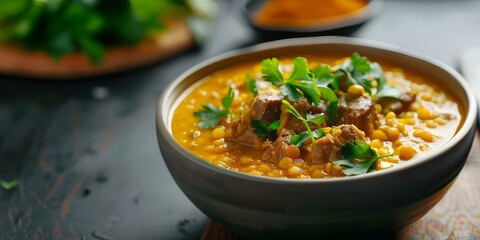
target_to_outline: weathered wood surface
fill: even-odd
[[[452,187],[443,199],[428,213],[423,217],[403,230],[399,232],[397,238],[402,240],[419,239],[450,239],[471,240],[480,239],[480,134],[477,134],[472,149],[465,166]],[[202,240],[241,240],[236,235],[225,229],[220,225],[210,221],[207,225],[205,230],[202,236]]]

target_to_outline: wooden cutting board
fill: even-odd
[[[107,50],[105,58],[102,63],[96,65],[92,65],[85,54],[78,53],[65,55],[59,60],[55,60],[46,53],[40,52],[29,52],[17,46],[0,44],[0,74],[18,76],[32,78],[45,78],[62,80],[79,78],[123,71],[154,63],[161,60],[179,53],[194,45],[194,39],[184,19],[169,19],[167,23],[167,30],[157,36],[147,39],[139,44],[134,46],[112,48]]]

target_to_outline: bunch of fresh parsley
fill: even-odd
[[[328,86],[329,83],[333,81],[333,74],[327,71],[323,68],[316,69],[314,72],[310,71],[307,60],[302,57],[298,57],[292,60],[293,66],[293,70],[288,79],[284,79],[282,74],[279,69],[279,60],[276,58],[266,59],[262,61],[261,66],[262,78],[266,81],[271,82],[274,86],[279,87],[283,95],[292,101],[299,101],[300,98],[305,98],[314,105],[318,105],[320,102],[320,98],[322,98],[329,103],[327,110],[329,123],[333,124],[336,118],[338,99],[335,93]]]
[[[365,56],[361,56],[356,52],[351,55],[350,58],[339,65],[334,67],[333,72],[334,70],[337,82],[341,76],[346,75],[347,79],[347,87],[353,84],[357,84],[362,86],[368,94],[372,95],[375,100],[386,97],[395,98],[399,98],[401,93],[399,89],[393,86],[388,85],[381,67],[378,63],[370,62]],[[376,81],[377,85],[375,94],[372,93],[372,80]],[[338,90],[339,84],[338,82],[334,84]]]
[[[90,61],[95,64],[101,62],[105,55],[105,47],[110,46],[136,44],[154,32],[161,31],[163,27],[160,18],[165,12],[183,5],[185,1],[179,0],[1,0],[0,5],[0,42],[14,43],[20,45],[29,50],[47,52],[56,59],[68,53],[83,52],[88,56]]]

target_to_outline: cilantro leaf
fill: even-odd
[[[261,62],[262,79],[271,83],[275,86],[279,87],[283,95],[288,97],[291,101],[297,101],[301,98],[304,97],[310,102],[318,106],[320,94],[314,79],[314,74],[310,72],[306,58],[298,57],[293,60],[293,69],[289,78],[285,80],[279,69],[279,60],[275,58],[265,59]]]
[[[320,87],[321,95],[324,100],[329,103],[326,111],[328,116],[328,122],[331,126],[335,124],[336,122],[337,113],[338,109],[338,98],[333,90],[327,87]]]
[[[194,112],[194,116],[201,119],[199,120],[202,120],[198,123],[198,127],[205,129],[212,128],[216,127],[219,123],[221,119],[227,115],[224,111],[217,107],[212,104],[204,104],[203,106],[202,104],[203,110],[201,111]]]
[[[18,183],[17,180],[13,180],[9,182],[5,181],[1,179],[0,180],[0,186],[6,190],[7,190],[7,191],[12,189],[16,187],[17,187]]]
[[[324,114],[314,115],[308,113],[307,112],[306,117],[307,122],[310,122],[318,125],[319,124],[323,123],[325,118],[325,115]]]
[[[343,173],[348,176],[353,175],[359,175],[368,173],[368,172],[372,171],[372,170],[377,159],[375,158],[373,159],[361,162],[352,162],[348,160],[343,160],[335,161],[334,164],[343,168]]]
[[[401,94],[400,90],[394,86],[388,86],[383,71],[381,67],[378,63],[374,63],[370,62],[366,57],[362,56],[355,52],[351,56],[351,58],[343,62],[341,65],[334,67],[335,75],[338,79],[342,76],[346,74],[348,80],[347,83],[347,87],[353,84],[357,84],[362,86],[368,94],[372,95],[373,80],[377,81],[377,89],[375,95],[372,96],[376,100],[386,97],[395,98],[399,98]],[[334,89],[338,89],[339,85],[338,80],[331,82],[334,88]]]
[[[224,112],[228,114],[232,112],[231,111],[230,109],[234,99],[234,93],[232,87],[229,87],[227,92],[226,96],[223,97],[221,101],[223,105],[224,109]]]
[[[266,126],[259,120],[251,120],[251,124],[254,128],[254,133],[258,136],[262,138],[264,137],[271,132],[275,131],[280,125],[280,120],[277,120]]]
[[[293,58],[292,64],[293,62],[294,67],[292,72],[288,80],[305,80],[311,78],[310,74],[309,76],[310,70],[309,72],[308,64],[306,59],[302,57],[298,57],[294,59]]]
[[[271,131],[277,130],[280,125],[280,120],[277,120],[275,121],[268,125],[270,126],[267,127],[267,131],[269,132],[273,132]]]
[[[254,97],[258,96],[258,90],[256,84],[256,79],[251,77],[248,75],[247,74],[246,81],[247,88],[251,93],[252,91],[252,93]]]
[[[394,98],[400,98],[401,92],[397,87],[393,86],[389,86],[383,74],[383,71],[380,65],[376,63],[372,63],[372,75],[374,76],[377,83],[377,91],[375,95],[374,94],[374,99],[376,100],[387,97]]]
[[[301,132],[297,135],[292,135],[290,139],[290,143],[297,146],[297,147],[301,147],[305,141],[306,141],[311,138],[308,132],[308,131],[305,131]],[[321,129],[320,128],[313,131],[312,132],[313,135],[315,139],[318,139],[325,136],[325,132]]]
[[[320,95],[313,81],[297,81],[289,80],[286,84],[287,87],[288,85],[288,90],[292,92],[287,92],[287,96],[294,95],[296,96],[296,100],[292,99],[290,100],[297,101],[298,101],[298,96],[297,94],[299,89],[303,94],[303,98],[304,96],[307,100],[315,105],[319,105],[319,101]]]
[[[322,87],[320,86],[327,87],[334,79],[334,77],[332,73],[331,74],[331,70],[330,66],[326,65],[321,65],[319,66],[313,70],[313,72],[316,82],[317,86]]]
[[[197,126],[204,129],[213,128],[217,126],[221,120],[221,119],[225,117],[231,113],[230,107],[234,99],[234,95],[233,91],[231,87],[229,87],[227,95],[223,97],[221,101],[223,106],[223,110],[217,107],[212,104],[203,104],[202,106],[203,110],[194,112],[194,116],[200,119],[200,121]]]
[[[297,90],[293,85],[289,84],[285,84],[280,87],[280,91],[283,93],[281,94],[288,97],[288,99],[289,99],[296,102],[300,100],[303,96],[302,93]]]
[[[376,101],[377,100],[383,98],[388,98],[386,97],[393,98],[400,98],[401,92],[398,88],[392,86],[388,86],[381,89],[376,93],[374,97]]]
[[[368,143],[362,141],[355,140],[353,144],[351,143],[346,143],[340,150],[342,155],[345,159],[333,162],[334,164],[343,168],[343,173],[346,175],[357,175],[364,174],[369,172],[374,171],[374,166],[377,160],[384,157],[392,156],[394,154],[389,154],[378,156],[375,150],[370,147]]]
[[[377,155],[374,149],[371,148],[368,143],[355,140],[353,144],[351,143],[346,143],[341,149],[341,153],[344,158],[348,160],[351,160],[356,158],[359,159],[367,159],[376,157]]]
[[[276,58],[271,58],[269,59],[264,59],[261,63],[261,71],[263,75],[262,78],[264,80],[270,82],[274,85],[279,85],[283,83],[283,76],[279,70],[279,60]]]
[[[367,58],[363,56],[361,56],[356,52],[354,52],[351,57],[351,63],[355,70],[356,70],[364,74],[369,72],[371,69],[370,65]]]

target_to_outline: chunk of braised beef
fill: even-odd
[[[376,111],[375,106],[375,102],[370,97],[362,96],[353,96],[346,94],[339,97],[338,114],[337,124],[351,124],[357,126],[361,130],[369,134],[373,132],[375,123],[378,117]]]
[[[416,97],[414,94],[406,93],[405,92],[400,95],[399,99],[391,98],[383,98],[378,100],[377,102],[382,105],[383,113],[387,113],[391,111],[397,113],[395,114],[399,114],[408,110],[409,106],[414,102]]]
[[[250,118],[242,118],[232,124],[232,136],[228,139],[254,148],[261,149],[264,142],[261,138],[256,135],[250,121]]]
[[[262,121],[263,124],[267,126],[280,118],[282,101],[283,97],[278,95],[258,95],[257,97],[253,98],[250,104],[250,113],[251,119],[258,120]]]
[[[290,139],[291,137],[294,133],[290,130],[284,128],[278,136],[276,140],[274,142],[268,141],[267,141],[261,146],[265,149],[262,155],[262,160],[265,161],[272,162],[276,162],[280,161],[280,159],[286,156],[287,156],[286,151],[287,148],[290,144]]]
[[[317,140],[310,146],[311,148],[309,155],[309,159],[311,159],[312,163],[323,163],[332,162],[339,158],[339,156],[340,148],[336,146],[335,142],[332,136],[331,135],[327,135]]]
[[[229,139],[245,145],[251,146],[258,149],[262,148],[263,140],[254,133],[254,129],[250,122],[253,120],[260,120],[266,127],[274,121],[280,119],[281,109],[281,101],[284,97],[280,95],[273,95],[263,94],[256,97],[252,99],[248,108],[242,112],[240,119],[234,122],[232,126],[232,137]]]
[[[352,143],[356,140],[365,141],[365,133],[356,127],[356,126],[348,124],[350,125],[342,125],[332,128],[329,133],[325,136],[317,140],[309,146],[310,150],[309,155],[309,159],[314,163],[324,163],[333,162],[342,158],[340,151],[341,147],[348,143]]]

